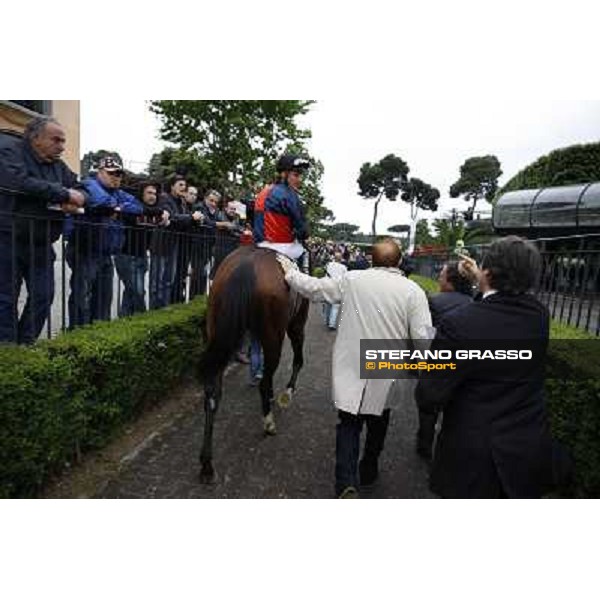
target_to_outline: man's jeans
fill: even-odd
[[[133,255],[120,254],[115,257],[115,266],[118,274],[123,284],[122,300],[119,309],[119,317],[129,316],[135,313],[143,312],[146,310],[145,297],[145,275],[148,268],[147,262],[147,258]]]
[[[164,255],[158,254],[151,254],[150,275],[150,309],[162,308],[170,304],[171,300],[173,287],[175,282],[177,254],[176,248],[172,253]]]
[[[50,311],[54,296],[54,268],[55,254],[51,245],[31,246],[15,242],[14,250],[12,235],[1,233],[0,238],[0,342],[10,342],[26,344],[34,343],[40,335]],[[18,298],[24,280],[27,288],[27,300],[20,319],[18,317]]]
[[[380,455],[383,449],[390,418],[390,409],[385,409],[382,415],[356,415],[343,411],[338,411],[339,421],[337,426],[336,445],[335,488],[336,496],[340,495],[347,486],[359,488],[358,463],[360,448],[360,435],[364,421],[367,425],[367,432],[362,461],[371,465],[376,466]]]
[[[323,303],[323,310],[325,322],[328,328],[333,330],[337,329],[338,316],[340,308],[340,304],[336,303],[335,304]]]
[[[114,268],[111,256],[101,256],[80,252],[76,252],[73,246],[69,243],[66,253],[67,262],[72,271],[70,282],[71,291],[68,302],[69,318],[69,328],[86,325],[98,320],[110,320],[113,290]]]
[[[257,339],[251,338],[250,347],[250,374],[251,380],[255,380],[258,376],[262,376],[263,370],[263,360],[261,344]]]

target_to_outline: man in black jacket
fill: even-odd
[[[240,235],[243,230],[239,216],[236,211],[235,206],[231,200],[226,198],[223,209],[217,213],[215,224],[216,232],[214,250],[214,263],[211,270],[210,279],[213,279],[221,263],[228,255],[239,247],[240,241]]]
[[[443,381],[426,377],[419,381],[416,392],[418,405],[424,409],[443,408],[444,414],[442,428],[436,445],[430,483],[433,492],[443,497],[456,498],[537,498],[550,491],[552,484],[552,444],[547,419],[543,387],[543,373],[536,362],[517,361],[478,361],[476,368],[459,369],[454,376]],[[492,243],[479,270],[472,259],[464,259],[461,264],[477,281],[482,294],[481,299],[456,310],[446,316],[440,324],[432,348],[449,341],[461,344],[475,339],[499,344],[498,340],[509,340],[516,344],[520,339],[536,346],[543,356],[549,335],[549,317],[547,309],[528,293],[536,284],[541,264],[540,252],[530,243],[514,235]],[[517,369],[520,376],[512,376]]]
[[[123,284],[122,300],[119,309],[119,317],[128,316],[146,310],[145,289],[145,278],[148,267],[148,254],[152,240],[152,233],[159,227],[164,225],[168,219],[168,214],[163,209],[158,207],[158,185],[151,182],[145,182],[140,186],[139,197],[143,205],[143,215],[122,214],[122,219],[125,227],[123,248],[121,253],[115,256],[114,262],[118,274]]]
[[[203,200],[193,207],[200,212],[202,216],[195,238],[194,247],[191,259],[191,265],[192,273],[191,277],[190,294],[193,297],[207,293],[207,281],[208,283],[207,271],[210,264],[212,252],[215,246],[217,229],[223,227],[223,223],[218,225],[219,211],[218,206],[221,201],[221,194],[215,190],[209,190],[204,196]]]
[[[183,244],[189,243],[189,234],[194,223],[199,222],[202,217],[198,211],[192,212],[185,199],[187,183],[183,176],[175,175],[169,180],[168,185],[169,192],[161,197],[158,206],[168,214],[168,226],[156,231],[153,239],[151,251],[150,280],[150,308],[154,309],[164,307],[171,303],[182,301],[184,289],[181,282],[182,277],[180,262],[180,254]]]
[[[74,213],[85,204],[87,195],[76,176],[60,158],[66,143],[64,130],[58,122],[49,117],[39,117],[32,120],[25,130],[24,139],[8,135],[0,135],[0,342],[34,343],[40,335],[54,298],[54,267],[55,255],[52,245],[60,236],[65,214]],[[17,305],[23,280],[26,284],[28,293],[27,301],[19,319]]]

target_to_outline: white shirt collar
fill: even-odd
[[[497,293],[498,293],[497,290],[489,290],[482,294],[482,299],[486,299],[488,297]]]

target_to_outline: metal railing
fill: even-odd
[[[551,317],[558,321],[586,331],[600,337],[600,233],[576,236],[531,240],[539,247],[543,262],[540,280],[534,294],[548,307]],[[431,256],[412,257],[416,274],[436,279],[447,260],[457,260],[456,256],[447,251]],[[480,262],[489,245],[468,246],[471,256]]]
[[[0,212],[0,342],[31,343],[40,338],[51,338],[62,332],[100,320],[111,320],[175,303],[187,302],[197,295],[207,293],[214,272],[225,256],[239,245],[239,238],[235,232],[190,223],[184,232],[172,221],[168,227],[146,220],[128,220],[124,216],[96,218],[86,215],[63,219],[59,214],[41,218]]]

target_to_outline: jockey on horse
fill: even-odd
[[[299,261],[305,251],[302,242],[308,238],[308,230],[298,192],[303,175],[310,166],[309,161],[297,155],[285,154],[277,162],[277,167],[278,178],[275,184],[267,185],[259,194],[254,205],[254,239],[257,247],[271,249],[285,255],[295,261]]]
[[[263,377],[259,385],[265,434],[273,435],[276,431],[272,407],[273,395],[273,376],[279,364],[283,342],[286,334],[291,342],[293,353],[292,373],[285,390],[278,398],[280,406],[286,406],[291,399],[303,361],[304,326],[307,320],[309,303],[298,294],[291,292],[276,256],[280,253],[293,260],[299,260],[305,252],[301,242],[309,236],[298,194],[302,176],[310,164],[306,159],[293,155],[283,155],[277,163],[278,180],[260,191],[254,206],[254,238],[257,243],[256,247],[242,246],[227,256],[218,268],[210,291],[206,324],[207,341],[203,368],[205,415],[204,439],[201,452],[201,481],[208,483],[214,481],[215,474],[212,462],[212,442],[214,421],[222,395],[223,372],[232,356],[239,348],[247,332],[260,343],[264,356]]]

